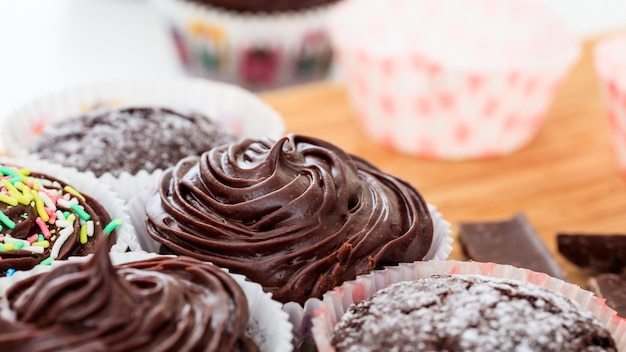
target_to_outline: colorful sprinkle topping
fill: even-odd
[[[120,219],[114,219],[108,224],[107,224],[103,230],[103,232],[107,235],[108,235],[112,232],[119,226],[122,224],[122,220]]]
[[[44,254],[45,258],[40,264],[49,265],[58,257],[62,248],[75,233],[75,229],[80,229],[76,235],[76,241],[85,246],[94,233],[94,222],[85,203],[86,199],[80,192],[68,185],[63,186],[57,181],[33,176],[29,169],[21,169],[7,165],[0,165],[0,233],[0,252],[23,251],[24,255],[35,254]],[[22,239],[13,237],[11,233],[18,234],[13,229],[25,229],[20,223],[34,220],[36,227],[29,226],[31,232],[27,235],[21,232],[20,236],[29,236]],[[121,224],[121,220],[112,220],[103,231],[108,235]],[[12,268],[7,271],[7,276],[11,275],[16,269]]]

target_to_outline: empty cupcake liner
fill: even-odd
[[[546,274],[507,265],[488,263],[452,261],[427,261],[408,264],[402,264],[397,267],[388,267],[370,274],[361,276],[325,294],[322,301],[316,304],[315,316],[312,322],[312,329],[318,351],[323,352],[330,352],[335,350],[330,343],[333,328],[347,310],[351,304],[365,300],[377,291],[401,281],[415,280],[425,278],[438,274],[480,275],[497,278],[510,279],[526,282],[558,292],[581,305],[585,309],[593,314],[607,328],[614,338],[618,351],[626,350],[626,319],[619,318],[614,311],[607,306],[603,300],[573,284],[551,277]]]
[[[247,138],[257,138],[268,137],[278,139],[284,132],[285,127],[281,116],[272,108],[263,102],[254,94],[233,85],[200,79],[176,79],[172,80],[144,80],[114,81],[73,88],[45,96],[31,102],[3,117],[0,135],[10,156],[16,158],[40,159],[28,151],[28,146],[42,131],[45,127],[58,121],[76,118],[92,108],[104,106],[120,107],[125,106],[165,106],[197,111],[225,126],[239,136]],[[141,171],[135,175],[125,172],[117,176],[107,173],[98,177],[100,181],[111,186],[125,201],[155,184],[164,170],[156,170],[152,172]],[[85,172],[94,176],[92,172]]]
[[[271,299],[271,294],[265,293],[260,285],[249,281],[242,275],[230,274],[244,291],[247,299],[250,313],[250,318],[245,334],[252,339],[263,352],[292,352],[291,336],[291,325],[288,321],[286,313],[282,311],[282,305],[278,302]],[[11,277],[0,278],[0,297],[4,297],[8,289],[15,283],[31,276],[43,273],[70,262],[86,262],[91,255],[84,257],[72,257],[65,261],[54,262],[51,266],[44,266],[40,265],[29,271],[18,272]],[[143,252],[135,252],[131,253],[109,253],[113,265],[139,261],[160,256],[156,254]]]
[[[609,124],[613,140],[613,144],[619,169],[626,177],[626,32],[603,40],[594,48],[594,60],[596,71],[598,75],[604,95],[607,107]]]
[[[274,88],[322,79],[327,76],[332,59],[332,52],[325,28],[325,20],[330,6],[323,6],[311,9],[274,14],[263,13],[247,14],[223,10],[189,0],[151,0],[162,14],[170,28],[171,34],[180,59],[188,71],[195,75],[238,84],[249,89],[258,90]]]
[[[110,253],[123,253],[129,251],[135,252],[143,250],[138,241],[134,227],[132,225],[127,205],[120,199],[116,193],[107,186],[92,176],[67,168],[41,160],[29,160],[5,158],[0,158],[0,163],[4,163],[30,169],[30,170],[57,178],[65,182],[81,193],[88,195],[100,203],[106,210],[112,219],[122,219],[122,224],[115,230],[116,238],[116,242],[112,247]]]
[[[575,36],[559,20],[538,3],[509,0],[473,0],[461,2],[450,0],[394,0],[379,4],[374,0],[345,0],[331,12],[329,29],[359,125],[378,143],[404,153],[432,158],[451,159],[481,158],[508,154],[529,143],[539,130],[560,83],[579,56],[580,50]]]

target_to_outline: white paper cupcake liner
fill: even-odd
[[[333,328],[347,310],[351,304],[365,300],[377,291],[401,281],[415,280],[429,277],[436,274],[484,275],[490,277],[516,280],[531,283],[560,293],[579,304],[598,318],[601,323],[607,328],[615,340],[618,351],[626,351],[626,319],[619,318],[613,310],[606,306],[603,300],[573,284],[551,277],[546,274],[518,268],[512,266],[489,263],[450,261],[427,261],[401,265],[397,267],[388,267],[370,274],[361,276],[324,295],[323,301],[317,303],[313,323],[313,334],[319,352],[328,352],[335,351],[330,342]]]
[[[609,123],[618,167],[621,172],[626,176],[626,32],[605,39],[598,43],[594,50],[594,60],[596,71],[598,75],[604,95],[607,107]]]
[[[192,74],[234,83],[249,89],[257,90],[274,88],[322,79],[327,76],[332,57],[331,48],[326,32],[325,25],[326,17],[331,5],[305,10],[274,14],[261,13],[257,14],[245,14],[223,10],[188,0],[151,0],[162,14],[170,28],[181,61]]]
[[[242,275],[229,273],[242,288],[246,296],[248,302],[250,317],[246,331],[246,336],[250,337],[263,352],[292,352],[291,336],[291,325],[288,321],[286,313],[281,310],[282,305],[278,302],[271,299],[271,294],[265,293],[260,285],[249,281]],[[0,297],[4,297],[8,288],[17,282],[34,275],[46,272],[69,262],[86,262],[92,255],[85,257],[72,257],[65,261],[54,262],[51,266],[39,266],[29,271],[18,272],[11,277],[0,278]],[[133,252],[131,253],[110,253],[111,263],[115,265],[153,258],[160,255],[143,252]]]
[[[272,108],[263,102],[255,95],[241,88],[232,85],[200,79],[177,79],[173,80],[138,80],[109,82],[73,88],[42,97],[23,106],[4,117],[0,130],[0,135],[10,156],[16,158],[40,159],[28,152],[28,146],[47,125],[57,122],[78,117],[91,107],[103,105],[122,106],[166,106],[194,110],[204,114],[209,118],[225,126],[241,137],[250,138],[268,137],[277,139],[283,135],[285,127],[281,116]],[[97,178],[110,186],[126,201],[148,187],[155,185],[164,170],[156,170],[150,173],[142,171],[134,175],[124,172],[117,177],[107,173]]]
[[[471,0],[467,1],[437,0],[379,2],[375,0],[345,0],[331,13],[329,29],[359,125],[378,143],[406,154],[445,159],[483,158],[511,153],[530,142],[539,129],[560,83],[579,56],[580,48],[575,36],[556,18],[539,4],[509,0]]]
[[[65,182],[81,193],[88,195],[100,203],[106,210],[112,219],[122,219],[122,224],[115,230],[116,238],[116,242],[112,247],[110,252],[115,253],[123,253],[127,251],[142,251],[137,238],[135,230],[131,223],[128,207],[126,205],[110,187],[100,182],[92,176],[48,162],[40,160],[29,160],[5,158],[0,158],[0,163],[4,163],[30,169],[32,171],[52,176]]]

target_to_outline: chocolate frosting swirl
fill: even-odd
[[[361,158],[346,153],[336,146],[319,139],[297,135],[290,135],[274,143],[269,140],[248,140],[212,149],[201,156],[183,159],[173,168],[166,171],[160,182],[159,190],[146,202],[147,230],[150,236],[175,253],[209,261],[243,275],[260,284],[280,302],[302,302],[312,297],[318,297],[342,282],[382,266],[423,259],[432,244],[433,226],[427,205],[418,192],[406,182],[383,172]]]
[[[232,277],[215,266],[189,258],[160,257],[113,267],[105,250],[99,250],[87,263],[72,263],[61,266],[46,274],[31,277],[19,282],[8,290],[6,305],[15,318],[0,320],[0,351],[56,351],[60,350],[97,351],[259,351],[253,341],[243,335],[249,316],[247,301],[243,291]]]
[[[29,188],[38,187],[39,198],[45,193],[54,202],[54,209],[50,208],[48,204],[42,206],[44,210],[51,214],[58,210],[73,215],[74,220],[70,221],[71,233],[59,247],[58,254],[54,254],[54,259],[66,259],[70,256],[83,256],[94,252],[94,248],[99,241],[103,240],[108,242],[108,249],[115,243],[115,235],[108,236],[103,233],[103,229],[111,220],[110,216],[106,210],[99,202],[84,193],[79,197],[66,191],[68,184],[60,180],[45,174],[33,172],[26,176],[22,175],[24,183],[31,184]],[[50,257],[56,242],[61,236],[61,222],[52,221],[57,215],[49,215],[50,220],[42,222],[51,234],[49,238],[33,240],[42,232],[42,226],[36,222],[40,215],[32,196],[30,201],[17,203],[12,205],[0,200],[0,211],[16,225],[13,229],[4,224],[1,232],[3,236],[0,240],[2,247],[0,266],[0,276],[5,276],[8,269],[29,270],[37,264]],[[67,202],[62,205],[59,201],[64,195],[81,207],[84,213],[89,214],[89,221],[93,222],[93,233],[83,245],[79,240],[81,225],[80,216],[76,209],[67,206]],[[7,188],[20,188],[19,182],[12,186],[8,185],[6,179],[0,181],[0,192],[10,198]],[[22,242],[19,246],[12,244],[8,251],[9,238]],[[42,253],[33,251],[43,242],[47,242]],[[22,196],[30,192],[22,188],[17,195]],[[0,164],[1,167],[20,170],[13,166]]]

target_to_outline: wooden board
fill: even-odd
[[[555,237],[558,231],[597,232],[626,232],[626,177],[618,173],[605,111],[590,53],[593,41],[585,45],[582,58],[564,82],[536,138],[526,147],[508,156],[487,160],[458,162],[429,160],[400,154],[380,147],[363,134],[357,125],[344,87],[337,83],[327,82],[265,93],[261,97],[284,115],[288,132],[300,133],[322,138],[366,159],[386,171],[407,180],[419,190],[428,202],[437,206],[447,220],[451,222],[456,235],[456,224],[461,221],[474,221],[506,219],[518,212],[524,212],[571,281],[583,286],[589,273],[578,269],[557,254]],[[450,259],[465,259],[456,242]]]

